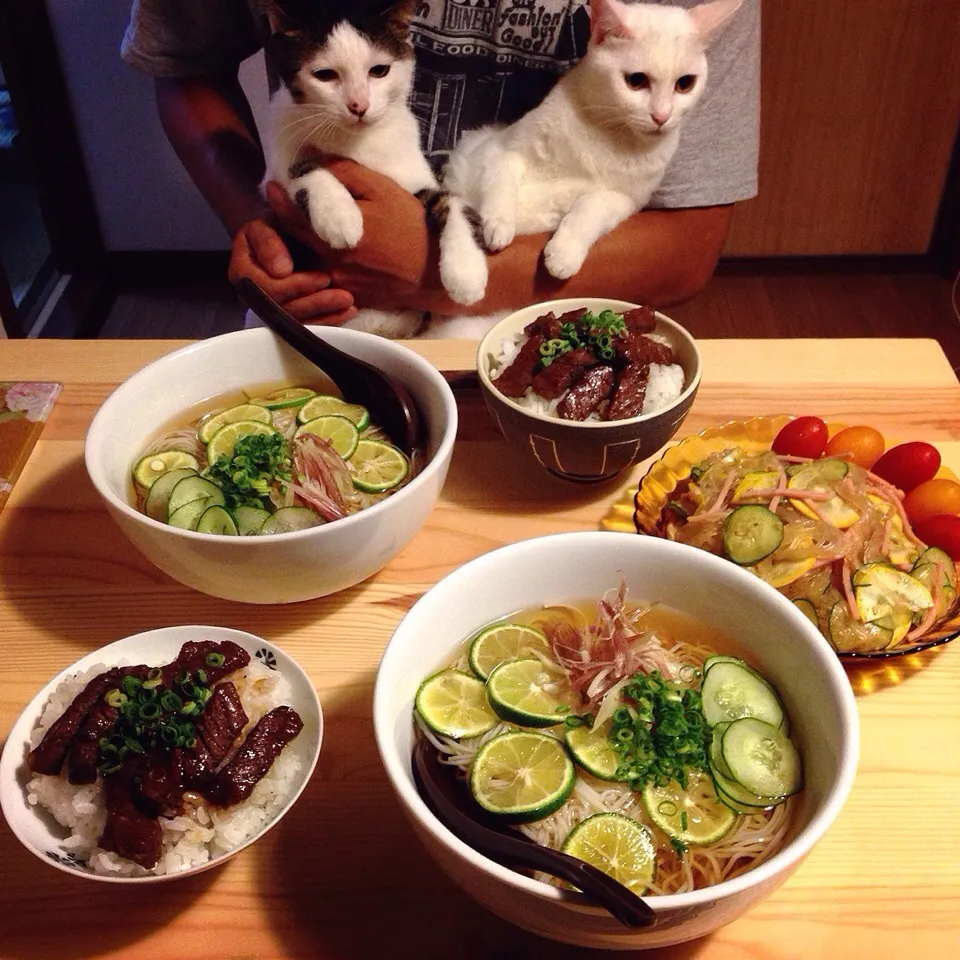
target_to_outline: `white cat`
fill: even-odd
[[[714,32],[737,10],[743,0],[714,0],[691,9],[616,0],[590,0],[591,34],[585,57],[559,80],[540,105],[508,127],[485,127],[465,134],[452,154],[443,178],[445,189],[460,201],[441,225],[440,274],[451,298],[466,305],[481,300],[487,285],[487,267],[462,219],[463,204],[479,213],[485,245],[490,252],[503,249],[519,234],[554,232],[544,250],[545,267],[554,278],[567,279],[579,271],[593,242],[648,204],[677,148],[683,118],[700,100],[707,78],[706,48]]]
[[[415,63],[408,28],[417,0],[389,0],[364,4],[359,12],[324,13],[324,4],[290,0],[275,0],[273,14],[277,26],[267,45],[267,61],[281,83],[271,100],[271,127],[265,141],[266,180],[278,180],[303,208],[318,236],[335,249],[355,248],[364,233],[360,208],[345,187],[321,165],[313,152],[349,158],[387,176],[412,193],[435,189],[438,184],[421,150],[418,124],[408,105]],[[395,338],[415,337],[423,324],[422,313],[414,311],[391,313],[364,309],[347,326]]]

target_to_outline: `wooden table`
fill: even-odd
[[[580,488],[545,478],[519,462],[491,426],[470,378],[457,378],[462,420],[457,449],[441,501],[415,541],[377,577],[336,597],[283,607],[244,606],[195,594],[156,571],[126,542],[102,508],[83,468],[82,443],[90,418],[112,387],[143,364],[181,344],[167,341],[10,341],[0,347],[0,379],[53,379],[65,384],[61,398],[0,519],[0,731],[4,738],[29,698],[57,671],[102,644],[148,628],[171,624],[217,624],[250,630],[277,642],[303,665],[317,686],[327,720],[323,749],[315,776],[296,807],[266,838],[218,869],[178,882],[136,889],[90,882],[47,867],[21,847],[4,823],[0,829],[0,957],[22,960],[133,956],[150,960],[391,957],[470,958],[584,957],[594,954],[540,940],[498,920],[452,886],[419,846],[384,780],[372,733],[371,700],[377,663],[394,626],[421,593],[456,565],[510,541],[548,532],[596,528],[609,507],[644,470],[604,487]],[[835,825],[787,884],[750,914],[708,938],[656,954],[672,958],[944,958],[958,955],[960,937],[960,642],[878,667],[850,671],[862,722],[862,757],[853,793]],[[921,340],[771,341],[703,341],[704,382],[683,431],[764,413],[815,413],[836,421],[874,424],[890,437],[927,439],[939,445],[946,463],[960,473],[960,385],[936,343]],[[472,367],[472,348],[462,342],[418,345],[444,371]]]

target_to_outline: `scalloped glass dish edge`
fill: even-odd
[[[601,529],[658,536],[657,524],[662,510],[679,482],[688,477],[692,467],[710,455],[736,444],[751,452],[768,449],[777,433],[794,416],[782,414],[729,421],[707,428],[672,445],[649,468],[636,487],[632,485],[612,505],[600,523]],[[960,610],[919,643],[897,648],[874,651],[837,651],[837,656],[846,661],[887,659],[918,653],[946,643],[960,635]],[[837,423],[827,423],[831,435],[845,425]]]

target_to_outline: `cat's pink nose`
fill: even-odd
[[[352,102],[348,104],[348,110],[359,119],[362,119],[368,108],[368,103]]]
[[[669,119],[671,114],[668,112],[664,113],[656,112],[651,113],[651,118],[658,127],[662,127]]]

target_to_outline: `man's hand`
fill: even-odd
[[[273,225],[263,217],[246,222],[234,236],[228,274],[230,281],[235,282],[242,276],[254,281],[271,297],[297,319],[325,325],[339,325],[355,316],[354,298],[348,290],[333,287],[330,274],[316,270],[294,271],[293,259],[283,239]]]
[[[354,249],[332,250],[318,238],[300,209],[278,183],[267,184],[267,198],[284,229],[314,250],[328,267],[333,283],[351,291],[358,304],[388,309],[425,308],[424,300],[440,287],[435,272],[436,257],[435,242],[426,226],[423,204],[390,178],[349,160],[337,159],[325,164],[356,200],[363,217],[363,237]]]

